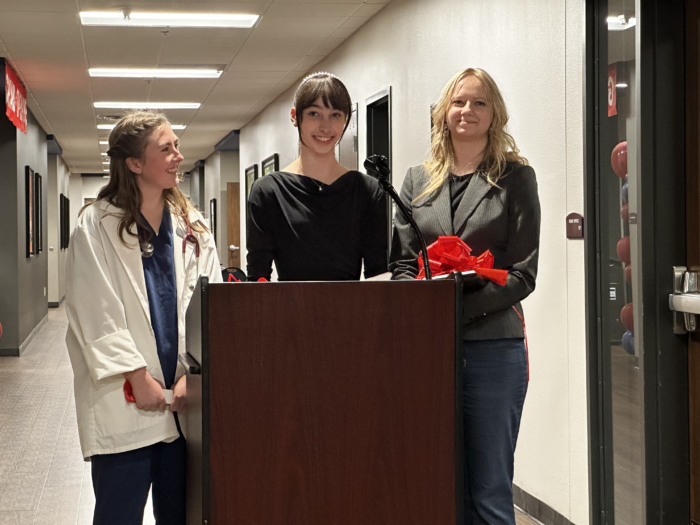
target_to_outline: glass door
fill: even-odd
[[[688,342],[673,333],[673,319],[668,307],[668,295],[673,290],[673,266],[685,263],[685,203],[683,85],[683,3],[658,0],[597,0],[587,2],[588,33],[587,46],[587,240],[588,324],[592,523],[630,525],[672,523],[688,523],[689,492],[687,458],[687,364],[683,364]]]

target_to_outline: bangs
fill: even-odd
[[[320,98],[326,108],[342,111],[345,115],[347,120],[351,113],[351,100],[348,92],[344,85],[337,79],[333,77],[327,76],[325,77],[315,77],[308,80],[301,86],[297,92],[295,104],[296,111],[299,118],[304,110],[311,106]]]

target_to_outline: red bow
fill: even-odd
[[[502,286],[506,284],[508,274],[507,270],[493,269],[494,258],[490,251],[486,251],[477,257],[471,255],[471,248],[457,236],[440,236],[435,242],[428,247],[428,258],[433,277],[444,275],[455,272],[473,271],[477,274]],[[419,273],[416,279],[421,279],[425,277],[424,267],[422,257],[418,257]]]

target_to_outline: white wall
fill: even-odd
[[[70,173],[68,167],[60,156],[54,155],[48,155],[48,182],[47,230],[48,252],[48,303],[58,303],[62,301],[64,296],[64,273],[66,251],[60,249],[60,195],[62,194],[69,198],[69,183]]]
[[[469,66],[485,68],[499,83],[511,115],[510,129],[520,148],[537,172],[542,210],[542,231],[539,274],[536,291],[525,302],[530,354],[531,377],[516,455],[515,483],[575,523],[588,523],[588,475],[583,242],[565,239],[565,217],[571,211],[583,212],[583,5],[578,0],[496,0],[492,1],[438,0],[394,0],[313,70],[329,70],[342,78],[359,107],[359,164],[365,158],[366,98],[391,85],[392,89],[392,140],[394,181],[399,188],[408,167],[422,163],[429,148],[429,105],[436,100],[443,85],[456,71]],[[293,160],[296,153],[296,131],[288,121],[294,86],[272,103],[241,131],[240,170],[278,151],[282,168]]]
[[[88,177],[82,177],[82,194],[80,202],[75,204],[78,206],[78,211],[85,204],[84,199],[89,198],[96,198],[100,190],[108,184],[108,179],[97,176],[90,176]],[[71,200],[71,209],[74,204]]]
[[[72,232],[76,225],[79,213],[83,205],[83,179],[80,174],[71,173],[69,179],[69,193],[68,197],[70,201],[70,232]]]

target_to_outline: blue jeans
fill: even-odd
[[[524,401],[528,385],[526,349],[523,339],[500,339],[498,340],[464,341],[463,346],[466,365],[463,372],[463,400],[465,507],[465,525],[515,525],[512,490],[514,455]]]
[[[149,489],[152,484],[152,497],[154,513],[157,525],[186,525],[186,445],[183,435],[170,444],[162,442],[138,449],[120,453],[91,456],[92,478],[96,501],[93,521],[93,525],[142,525]]]

